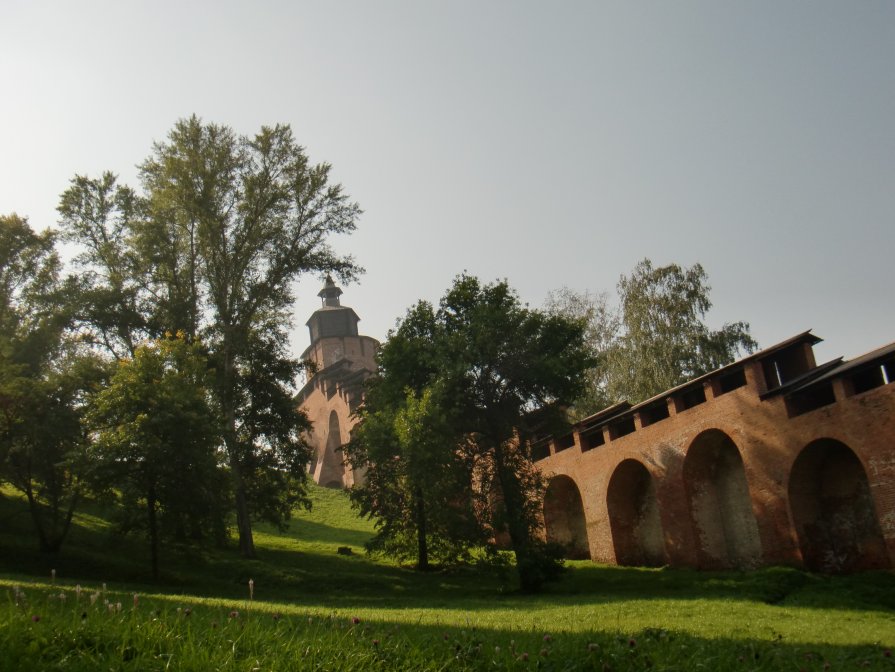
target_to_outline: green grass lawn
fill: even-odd
[[[879,572],[847,577],[819,577],[783,567],[745,573],[618,568],[573,561],[561,580],[534,597],[513,592],[513,578],[487,566],[421,574],[363,554],[372,526],[354,515],[343,492],[313,488],[314,511],[298,513],[285,533],[261,526],[256,532],[257,560],[243,561],[234,550],[170,548],[162,556],[162,580],[150,581],[146,546],[141,538],[117,538],[98,505],[79,514],[67,545],[56,558],[36,551],[24,503],[5,489],[0,500],[0,611],[0,670],[364,670],[368,669],[713,670],[808,670],[895,669],[895,574]],[[338,555],[340,545],[353,548],[354,555]],[[254,580],[254,599],[249,603],[248,580]]]

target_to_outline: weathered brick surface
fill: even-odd
[[[363,479],[363,474],[345,463],[341,447],[350,440],[350,433],[357,421],[354,414],[363,399],[363,383],[376,369],[375,357],[379,344],[375,339],[359,334],[357,326],[359,319],[351,308],[341,306],[339,298],[342,292],[329,277],[319,295],[324,301],[323,306],[310,317],[308,324],[312,343],[303,353],[302,360],[311,364],[310,376],[297,396],[297,402],[313,425],[305,438],[312,450],[312,459],[309,470],[316,483],[329,487],[349,487]]]
[[[801,566],[807,561],[802,552],[817,544],[832,564],[825,569],[855,569],[892,566],[895,555],[895,385],[888,383],[857,394],[851,393],[847,376],[832,381],[835,402],[790,418],[786,394],[768,395],[762,358],[754,356],[743,363],[747,384],[722,395],[716,377],[702,380],[707,401],[685,410],[673,393],[667,400],[670,416],[644,427],[638,413],[634,413],[636,431],[613,439],[604,428],[605,444],[582,452],[584,424],[575,428],[573,446],[556,451],[561,442],[550,441],[550,455],[536,463],[549,479],[561,474],[573,480],[580,492],[591,558],[604,563],[631,562],[631,545],[642,547],[650,532],[650,510],[643,502],[625,500],[627,488],[636,501],[638,489],[636,479],[610,493],[608,485],[622,462],[635,459],[650,475],[661,527],[665,564],[699,567],[787,564]],[[859,462],[867,481],[861,486],[857,464],[844,476],[837,463],[822,461],[834,453]],[[797,456],[814,443],[817,466],[806,456],[801,471],[792,473]],[[790,496],[797,495],[796,515],[817,515],[816,519],[801,522],[802,541]],[[551,524],[572,530],[553,513]],[[803,365],[814,368],[809,346]],[[848,558],[835,567],[839,551]],[[842,539],[827,540],[832,531]],[[553,532],[560,539],[565,532]]]
[[[310,467],[312,477],[315,482],[326,487],[349,487],[355,483],[356,477],[355,471],[345,464],[340,447],[349,441],[351,430],[356,422],[352,414],[353,408],[349,394],[338,385],[332,397],[327,394],[324,385],[309,388],[303,397],[300,406],[305,412],[312,424],[311,432],[305,437],[312,450],[313,461]]]

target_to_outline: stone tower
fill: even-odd
[[[350,432],[356,421],[353,415],[363,398],[363,382],[376,370],[375,357],[380,342],[370,337],[359,335],[358,326],[359,318],[352,308],[340,305],[341,290],[328,275],[319,295],[323,305],[312,314],[307,323],[311,343],[301,356],[309,365],[307,379],[297,398],[300,407],[312,422],[312,429],[308,438],[313,456],[309,468],[316,483],[328,487],[349,487],[363,476],[344,462],[341,447],[350,440]]]

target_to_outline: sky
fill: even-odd
[[[541,308],[550,290],[615,291],[616,281],[646,257],[656,265],[702,263],[712,289],[708,325],[745,320],[762,347],[810,328],[826,341],[815,349],[820,362],[843,354],[847,359],[895,340],[895,302],[892,297],[895,226],[895,3],[800,1],[565,2],[406,0],[124,2],[5,0],[0,5],[0,213],[18,212],[38,229],[56,226],[58,198],[74,175],[114,171],[124,182],[138,187],[136,167],[180,119],[193,114],[251,136],[263,125],[288,122],[312,161],[332,163],[332,177],[365,210],[353,235],[332,241],[337,250],[353,255],[366,272],[341,298],[361,316],[361,332],[381,340],[416,300],[437,301],[464,270],[487,281],[506,279],[528,305]],[[292,343],[297,355],[309,344],[305,321],[319,305],[320,276],[309,275],[299,283]]]

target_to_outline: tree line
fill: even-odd
[[[732,362],[741,354],[754,352],[758,345],[751,336],[748,323],[741,321],[725,324],[715,331],[704,322],[711,305],[707,273],[699,263],[687,268],[674,263],[657,267],[648,259],[644,259],[618,281],[615,302],[608,293],[576,292],[565,287],[548,294],[545,309],[550,313],[581,320],[585,325],[585,343],[597,363],[585,373],[585,392],[574,401],[570,410],[573,418],[580,419],[620,401],[639,402]]]
[[[333,274],[348,281],[362,272],[353,259],[333,252],[330,237],[353,231],[361,209],[330,179],[328,163],[312,164],[287,125],[264,127],[251,138],[193,117],[179,121],[139,167],[140,189],[120,184],[113,173],[74,177],[59,201],[59,231],[34,232],[24,217],[0,216],[0,477],[25,495],[42,550],[55,551],[62,545],[78,503],[87,492],[105,494],[119,501],[123,527],[146,529],[152,550],[153,572],[157,576],[159,538],[223,540],[230,516],[235,517],[240,550],[246,558],[254,555],[252,524],[259,519],[283,525],[296,505],[307,505],[306,469],[310,454],[302,436],[309,423],[293,402],[294,381],[302,365],[288,354],[287,339],[295,280],[303,273]],[[71,268],[62,266],[59,243],[75,250]]]
[[[353,466],[364,468],[367,478],[350,493],[356,508],[376,521],[376,534],[369,548],[405,560],[414,560],[418,568],[468,559],[475,548],[498,558],[500,547],[512,550],[522,590],[534,590],[557,575],[564,549],[545,543],[540,532],[545,479],[534,464],[529,447],[534,438],[567,430],[570,423],[625,399],[636,403],[730,362],[741,352],[752,352],[756,345],[745,322],[724,325],[720,330],[709,330],[703,319],[711,305],[706,275],[701,265],[656,267],[645,259],[618,282],[618,304],[612,305],[607,294],[581,294],[564,288],[551,294],[543,311],[524,306],[505,281],[487,284],[467,275],[459,275],[436,307],[424,301],[413,306],[390,334],[378,354],[378,370],[368,384],[367,395],[346,453]]]
[[[334,253],[329,239],[353,231],[361,209],[329,177],[330,165],[311,163],[287,126],[264,127],[251,138],[194,117],[180,121],[139,166],[139,190],[119,183],[114,173],[74,177],[58,203],[59,230],[37,232],[19,215],[0,216],[0,478],[24,494],[41,549],[53,553],[62,547],[78,505],[87,494],[115,501],[121,529],[146,532],[154,577],[159,575],[159,552],[165,540],[225,542],[234,519],[241,554],[254,556],[253,522],[263,520],[283,527],[296,506],[309,506],[306,469],[312,456],[303,437],[310,424],[294,401],[294,382],[303,365],[288,353],[287,340],[295,279],[308,272],[351,280],[362,271],[352,258]],[[703,319],[710,305],[706,275],[700,265],[655,267],[646,259],[619,280],[617,307],[607,296],[558,290],[541,311],[522,304],[510,285],[460,274],[436,306],[423,300],[410,308],[383,344],[345,458],[367,475],[350,493],[355,506],[377,522],[371,550],[414,561],[418,567],[469,559],[474,552],[501,559],[500,548],[512,549],[522,589],[534,590],[558,573],[562,551],[545,543],[540,534],[543,478],[530,457],[529,442],[623,398],[636,402],[722,365],[755,346],[743,322],[710,331]],[[68,267],[60,259],[60,245],[74,254]]]

